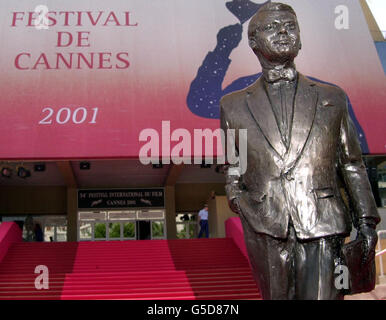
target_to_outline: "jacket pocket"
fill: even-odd
[[[317,199],[322,199],[331,198],[335,196],[334,192],[332,188],[328,187],[329,188],[314,189],[314,192]]]

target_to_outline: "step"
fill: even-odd
[[[46,300],[69,299],[81,300],[88,299],[159,299],[163,300],[206,299],[261,299],[251,273],[248,262],[231,239],[222,238],[220,239],[199,239],[177,240],[124,241],[45,243],[18,243],[12,245],[0,266],[0,299],[42,299]],[[46,265],[49,269],[49,290],[36,290],[34,284],[37,276],[34,272],[36,265]]]

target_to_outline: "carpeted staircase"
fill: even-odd
[[[160,299],[164,300],[175,299],[260,299],[257,287],[252,277],[248,262],[231,238],[214,239],[166,240],[50,243],[13,243],[0,265],[0,299]],[[46,265],[49,271],[49,289],[36,290],[35,279],[40,275],[33,273],[37,265]]]

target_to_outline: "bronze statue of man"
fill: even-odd
[[[349,235],[353,223],[358,232],[363,264],[373,259],[377,240],[376,225],[380,220],[361,155],[361,151],[355,129],[348,112],[347,96],[340,88],[312,81],[295,70],[294,59],[301,48],[300,33],[296,14],[290,6],[271,2],[263,6],[251,19],[248,30],[249,44],[262,65],[263,75],[251,86],[222,97],[220,109],[222,130],[235,129],[236,150],[239,143],[238,130],[247,129],[247,154],[238,156],[247,158],[247,167],[245,173],[238,176],[236,167],[228,169],[226,189],[231,209],[240,214],[247,248],[255,279],[264,299],[343,299],[344,293],[336,284],[336,267],[345,262],[342,250],[345,238]],[[344,203],[340,190],[343,186],[347,192],[351,209]]]

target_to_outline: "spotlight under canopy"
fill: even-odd
[[[23,178],[23,179],[31,176],[31,172],[25,168],[23,167],[18,167],[17,172],[18,177]]]
[[[2,162],[1,164],[0,162],[0,167],[1,177],[10,178],[13,176],[25,179],[26,178],[31,177],[31,172],[29,168],[22,163],[14,162]]]
[[[80,162],[80,170],[90,170],[90,162],[85,161],[81,161],[83,162]]]
[[[1,170],[1,174],[3,177],[10,178],[12,174],[12,170],[8,167],[3,167]]]
[[[34,171],[39,172],[44,172],[46,168],[45,163],[38,163],[40,164],[35,164],[34,167]]]

